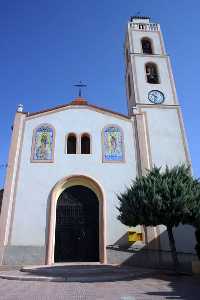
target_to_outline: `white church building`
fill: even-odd
[[[15,116],[0,218],[0,264],[52,264],[56,262],[85,262],[120,263],[130,259],[134,251],[133,246],[148,249],[163,251],[166,258],[169,248],[164,226],[145,228],[139,225],[135,229],[124,226],[118,219],[118,202],[117,193],[123,192],[136,176],[143,174],[154,165],[159,166],[172,166],[182,163],[191,164],[181,111],[176,92],[170,60],[166,52],[159,24],[151,22],[149,17],[132,17],[128,25],[125,41],[125,71],[128,111],[126,115],[93,105],[85,99],[79,97],[65,105],[59,106],[41,111],[29,113],[23,111],[20,105]],[[192,227],[183,226],[176,229],[175,235],[178,252],[187,255],[194,254],[195,239]],[[130,230],[143,234],[143,241],[131,245],[127,235]]]

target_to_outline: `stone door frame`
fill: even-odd
[[[46,253],[45,264],[50,265],[54,264],[54,259],[55,237],[56,215],[56,211],[57,201],[61,193],[66,189],[72,186],[81,185],[90,188],[96,195],[98,199],[99,203],[99,262],[104,264],[107,262],[106,251],[106,214],[105,195],[103,189],[97,181],[90,177],[82,175],[74,175],[72,176],[66,177],[60,180],[53,188],[50,195],[48,219],[48,231],[46,245]]]

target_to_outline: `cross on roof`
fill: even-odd
[[[78,95],[80,97],[82,97],[82,89],[83,87],[87,87],[87,85],[82,83],[82,81],[78,82],[80,83],[74,85],[74,86],[79,88],[79,92]]]

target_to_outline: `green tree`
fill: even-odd
[[[131,186],[124,192],[118,195],[119,203],[120,203],[118,208],[119,212],[118,219],[124,224],[128,226],[144,225],[147,226],[156,226],[162,224],[166,226],[167,230],[172,257],[175,269],[177,270],[179,264],[173,232],[173,228],[178,226],[181,223],[187,223],[191,224],[194,212],[191,208],[193,208],[192,204],[194,199],[199,201],[200,189],[200,184],[198,180],[193,178],[189,167],[183,165],[170,168],[166,167],[162,173],[161,168],[155,167],[144,176],[138,177],[133,181]]]
[[[200,261],[200,193],[199,182],[198,180],[194,180],[193,183],[193,196],[188,198],[187,206],[189,210],[189,214],[185,216],[183,223],[185,223],[190,224],[194,226],[196,230],[195,231],[195,235],[197,244],[196,244],[195,248],[197,255]]]

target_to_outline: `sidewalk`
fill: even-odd
[[[0,279],[0,300],[77,300],[162,300],[166,299],[191,300],[200,300],[200,277],[184,276],[175,276],[163,275],[159,273],[153,274],[147,273],[140,276],[133,278],[134,279],[105,282],[50,282],[34,281],[30,282],[28,281],[10,280]]]

